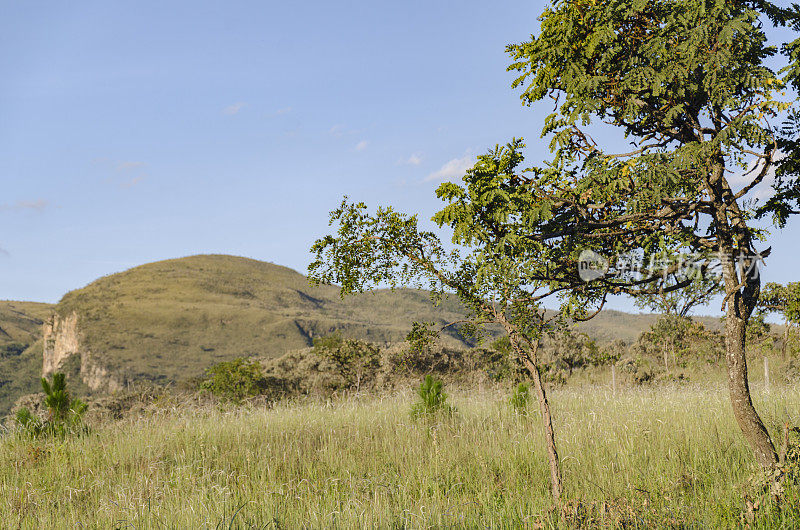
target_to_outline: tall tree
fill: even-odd
[[[331,224],[337,227],[336,233],[318,240],[311,249],[317,257],[309,268],[309,276],[314,283],[339,283],[343,295],[386,285],[413,285],[431,289],[434,298],[454,293],[471,312],[470,324],[484,325],[490,323],[500,324],[506,330],[512,348],[532,377],[542,417],[550,471],[551,493],[557,504],[562,494],[562,478],[553,422],[546,391],[541,377],[538,353],[542,336],[555,317],[546,317],[541,301],[559,290],[538,279],[543,273],[543,263],[532,257],[517,256],[503,238],[484,230],[474,230],[473,209],[483,208],[493,197],[477,192],[464,199],[464,209],[448,209],[445,217],[460,217],[464,223],[455,221],[453,240],[460,247],[448,252],[436,234],[419,229],[416,216],[407,216],[385,207],[370,215],[363,203],[350,203],[345,199],[340,207],[331,213]],[[468,175],[486,175],[495,173],[499,167],[512,168],[520,159],[505,157],[495,158],[490,154],[480,159],[492,169],[488,174],[473,168]],[[574,275],[576,285],[581,281]]]
[[[554,159],[516,179],[530,196],[530,210],[544,213],[529,237],[551,248],[589,248],[613,258],[609,272],[591,283],[604,283],[609,291],[641,295],[636,279],[615,269],[615,255],[693,252],[719,259],[724,288],[725,333],[729,391],[735,416],[760,465],[771,468],[777,461],[774,445],[751,401],[745,358],[746,324],[758,301],[760,288],[757,263],[770,252],[756,247],[765,234],[754,226],[754,219],[769,217],[781,228],[800,205],[798,109],[784,91],[800,84],[800,39],[782,43],[768,42],[765,23],[800,29],[797,5],[787,10],[762,0],[628,0],[605,2],[590,0],[556,0],[541,16],[541,32],[529,41],[508,47],[515,60],[510,68],[521,73],[513,85],[524,88],[522,101],[530,105],[550,97],[556,106],[545,122],[543,134],[549,136]],[[627,152],[614,152],[611,129],[633,145]],[[774,174],[771,197],[759,202],[756,192]],[[776,71],[768,65],[778,62],[780,49],[786,68]],[[552,268],[567,266],[571,258],[566,254]]]
[[[471,310],[474,323],[498,322],[506,329],[512,347],[532,376],[544,425],[554,499],[561,497],[561,477],[554,428],[536,353],[547,322],[541,304],[548,296],[560,298],[560,317],[586,319],[601,309],[610,295],[626,294],[638,297],[673,292],[691,285],[686,279],[670,283],[668,279],[686,264],[679,261],[657,268],[630,268],[631,255],[647,263],[655,256],[697,253],[703,270],[719,260],[725,295],[728,379],[734,413],[760,464],[768,468],[778,462],[774,446],[751,401],[744,352],[746,324],[759,296],[760,282],[755,264],[769,253],[754,247],[764,234],[753,227],[753,219],[770,215],[779,228],[800,208],[800,145],[797,140],[798,114],[789,103],[778,99],[787,86],[800,84],[800,39],[783,46],[789,68],[778,74],[763,63],[778,51],[767,43],[760,16],[798,29],[797,9],[785,10],[763,1],[691,0],[623,0],[601,3],[590,0],[557,0],[542,14],[539,36],[510,48],[524,103],[532,104],[549,97],[555,102],[555,111],[545,120],[543,135],[549,137],[553,159],[541,166],[524,169],[523,142],[516,139],[481,156],[459,183],[443,183],[436,193],[447,205],[433,217],[438,226],[451,229],[453,249],[449,251],[435,233],[418,229],[418,219],[381,207],[372,215],[364,204],[345,201],[330,216],[337,233],[319,239],[311,249],[317,257],[308,270],[313,281],[340,284],[342,295],[383,285],[414,284],[431,289],[436,296],[454,292]],[[613,152],[591,136],[613,128],[635,145],[626,153]],[[775,173],[772,196],[763,204],[751,200],[757,187]],[[773,128],[770,121],[786,116],[785,127]],[[749,173],[743,174],[751,158],[757,161]],[[738,167],[742,185],[732,178]]]

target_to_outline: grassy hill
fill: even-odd
[[[67,294],[55,309],[63,316],[77,311],[85,347],[100,358],[103,364],[130,380],[178,381],[197,375],[214,363],[240,356],[273,357],[311,344],[314,338],[339,330],[346,336],[384,343],[402,340],[415,320],[450,322],[463,316],[457,302],[445,300],[440,307],[432,307],[427,293],[413,290],[381,291],[340,299],[337,287],[330,286],[312,287],[304,276],[288,268],[251,259],[219,255],[202,255],[153,263],[99,279],[86,287]],[[454,329],[448,339],[452,343],[462,342]]]
[[[408,289],[393,291],[384,290],[341,299],[335,286],[310,287],[306,276],[288,268],[247,258],[221,255],[201,255],[146,264],[121,273],[103,277],[85,287],[68,293],[57,306],[20,302],[0,302],[0,413],[5,412],[17,396],[37,390],[42,361],[41,324],[55,309],[62,317],[77,311],[83,348],[91,352],[101,364],[126,381],[179,382],[198,375],[214,363],[242,356],[275,357],[292,350],[309,346],[315,338],[340,330],[346,337],[366,339],[379,344],[403,340],[413,320],[447,323],[463,318],[462,308],[455,300],[446,300],[438,307],[432,306],[427,292]],[[605,311],[592,320],[581,324],[578,329],[603,342],[619,339],[632,343],[658,317]],[[449,328],[443,341],[454,347],[466,344],[455,328]],[[706,325],[715,325],[715,319],[707,319]]]
[[[18,396],[37,391],[39,387],[38,379],[42,369],[42,356],[41,337],[43,320],[51,314],[54,306],[30,302],[0,301],[0,416],[10,407]]]

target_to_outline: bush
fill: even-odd
[[[378,347],[368,342],[342,338],[341,333],[337,332],[326,337],[314,340],[314,352],[324,359],[332,363],[345,385],[349,388],[355,388],[357,392],[365,380],[374,378],[379,368],[380,351]]]
[[[72,399],[66,387],[66,376],[62,373],[55,373],[51,383],[45,378],[40,379],[45,396],[44,402],[48,412],[48,416],[45,420],[37,417],[26,408],[22,408],[17,412],[15,420],[22,433],[35,438],[49,436],[55,436],[64,437],[68,435],[80,435],[88,433],[88,428],[83,422],[83,415],[89,406],[78,398]]]
[[[225,400],[236,403],[240,403],[246,399],[266,393],[269,387],[267,379],[264,375],[262,365],[257,361],[245,358],[237,358],[231,361],[219,363],[206,370],[205,374],[199,384],[199,388]]]
[[[514,389],[513,393],[510,399],[510,403],[514,412],[523,415],[527,414],[530,400],[529,385],[526,383],[519,383]]]
[[[450,414],[455,411],[450,405],[446,403],[447,394],[443,392],[443,385],[442,381],[430,375],[427,375],[417,391],[418,398],[418,402],[412,406],[412,416],[416,417],[431,416],[442,413]]]

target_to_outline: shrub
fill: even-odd
[[[367,378],[372,378],[378,372],[380,352],[378,347],[368,342],[342,338],[341,333],[337,332],[324,338],[314,339],[314,352],[321,357],[331,362],[347,387],[354,387],[359,390],[363,381]]]
[[[515,388],[510,399],[510,403],[514,412],[522,415],[527,414],[530,400],[529,385],[523,382],[518,384]]]
[[[265,393],[268,386],[267,381],[264,375],[262,365],[257,361],[245,358],[237,358],[231,361],[221,362],[207,369],[200,383],[199,388],[225,400],[240,403],[244,400]]]
[[[416,417],[431,416],[441,413],[451,414],[454,410],[450,405],[446,403],[447,394],[443,392],[443,385],[442,381],[430,375],[427,375],[417,391],[418,401],[412,407],[412,416]]]

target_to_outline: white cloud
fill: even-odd
[[[329,129],[328,134],[332,136],[339,137],[343,135],[344,133],[344,125],[340,124],[335,124],[337,125],[334,125]]]
[[[48,201],[41,199],[33,201],[18,201],[13,204],[6,204],[0,205],[0,211],[16,211],[33,210],[39,212],[43,211],[49,205]]]
[[[0,258],[10,258],[11,256],[11,254],[5,249],[1,247],[0,248]]]
[[[286,108],[281,108],[273,112],[265,114],[266,119],[267,118],[274,118],[285,115],[289,113],[293,110],[292,107],[284,107]]]
[[[362,140],[356,144],[355,149],[357,151],[362,151],[366,149],[368,145],[368,141],[364,140]]]
[[[447,162],[438,170],[428,175],[424,181],[451,180],[460,178],[465,174],[466,170],[472,167],[475,162],[473,156],[468,154],[460,158],[453,159]]]
[[[243,108],[247,106],[247,104],[243,102],[237,102],[228,106],[223,109],[223,113],[226,115],[234,115],[240,112]]]
[[[401,162],[404,164],[416,166],[420,165],[422,161],[422,159],[421,155],[415,153],[411,155],[406,159]]]

